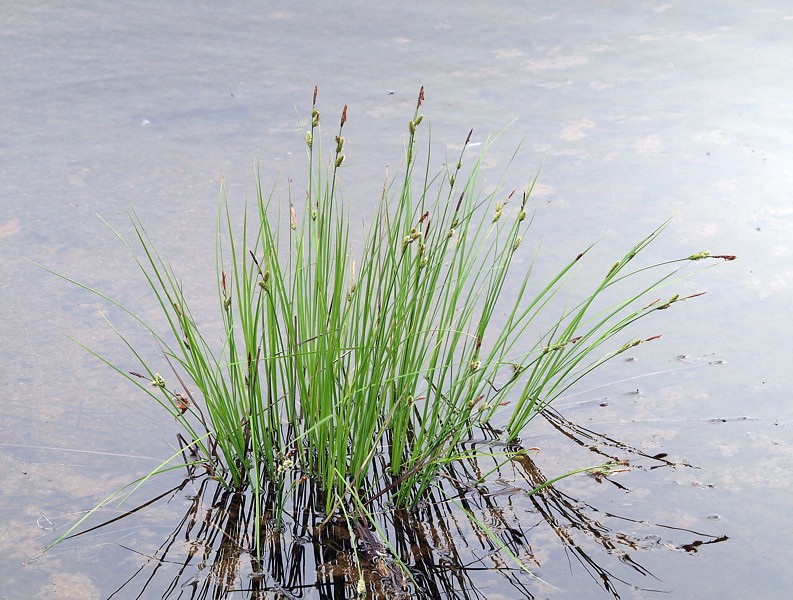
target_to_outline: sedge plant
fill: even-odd
[[[165,354],[165,366],[154,366],[128,343],[139,363],[134,369],[111,364],[168,410],[180,424],[184,460],[233,490],[252,490],[258,516],[264,489],[286,498],[290,488],[308,481],[320,491],[326,512],[360,510],[384,498],[398,508],[413,508],[434,486],[441,469],[471,453],[461,448],[473,429],[499,418],[506,423],[501,440],[514,444],[533,418],[586,374],[626,350],[658,336],[613,339],[638,320],[693,297],[674,295],[650,302],[651,294],[672,282],[685,264],[707,258],[734,259],[703,252],[653,265],[636,265],[639,254],[660,235],[663,226],[641,239],[619,258],[582,300],[558,303],[592,245],[575,254],[548,282],[534,282],[531,265],[516,267],[515,259],[530,230],[532,182],[526,190],[505,193],[501,186],[486,194],[479,179],[483,155],[468,158],[470,132],[462,151],[438,173],[431,172],[429,150],[423,159],[416,139],[422,128],[423,87],[408,125],[403,170],[384,184],[377,213],[371,216],[362,246],[350,232],[350,216],[340,191],[340,174],[345,165],[346,105],[325,158],[315,87],[310,120],[304,132],[309,167],[305,201],[296,206],[264,192],[257,170],[256,200],[236,223],[223,193],[216,244],[218,305],[224,333],[221,340],[207,339],[196,321],[177,275],[158,252],[134,210],[131,216],[143,254],[134,255],[170,326],[166,334],[150,329]]]

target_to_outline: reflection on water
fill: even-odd
[[[120,543],[124,550],[140,558],[140,566],[117,574],[121,583],[108,597],[225,598],[237,593],[247,598],[290,598],[313,597],[337,600],[357,597],[363,585],[368,598],[520,598],[553,597],[566,594],[565,581],[555,581],[543,572],[552,547],[560,548],[573,571],[585,573],[606,596],[620,598],[627,592],[665,591],[663,581],[644,565],[644,557],[651,551],[696,553],[708,545],[728,540],[725,534],[700,532],[671,524],[641,522],[600,509],[553,486],[529,452],[522,451],[504,465],[492,458],[470,457],[447,466],[439,484],[417,511],[394,510],[375,499],[329,515],[322,512],[323,498],[305,478],[295,481],[285,519],[280,525],[275,521],[277,493],[274,488],[264,495],[264,517],[260,525],[262,557],[254,556],[255,514],[251,495],[226,490],[210,477],[189,478],[123,514],[71,536],[73,540],[97,534],[110,525],[118,525],[141,510],[182,497],[189,499],[186,512],[153,550],[142,550],[134,543]],[[654,456],[577,425],[551,410],[545,417],[561,434],[621,467],[590,473],[591,481],[629,491],[617,478],[632,469],[692,468],[672,461],[665,454]],[[470,440],[464,445],[471,450],[484,445],[500,445],[495,431],[484,429],[481,438]],[[558,541],[551,547],[548,536]]]

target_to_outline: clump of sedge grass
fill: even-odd
[[[328,165],[322,157],[321,118],[314,93],[310,123],[305,132],[309,174],[303,206],[291,206],[283,223],[270,217],[279,200],[265,194],[258,181],[255,214],[245,214],[240,226],[233,222],[227,201],[223,200],[217,242],[218,300],[224,333],[222,343],[203,337],[175,274],[158,253],[137,216],[132,217],[144,255],[136,258],[166,317],[176,341],[152,331],[165,352],[170,371],[142,362],[135,372],[113,365],[158,401],[183,426],[182,454],[190,467],[202,469],[231,489],[252,489],[258,504],[264,489],[282,491],[310,480],[322,494],[326,510],[360,510],[383,498],[396,507],[413,507],[426,496],[441,468],[471,453],[461,447],[473,428],[507,414],[503,441],[514,443],[530,421],[576,381],[611,358],[654,337],[629,337],[606,350],[604,345],[639,319],[693,297],[674,295],[648,303],[640,300],[670,282],[683,264],[706,258],[734,258],[700,253],[654,265],[634,267],[636,258],[660,233],[663,226],[631,246],[581,302],[559,309],[546,333],[529,340],[591,246],[572,257],[549,282],[530,281],[531,269],[516,269],[513,262],[532,222],[529,203],[533,184],[523,191],[483,193],[478,177],[482,156],[468,158],[469,134],[462,152],[435,176],[420,158],[416,138],[422,127],[423,87],[408,125],[403,172],[384,186],[378,212],[372,217],[360,255],[350,235],[350,219],[339,192],[339,172],[345,165],[346,105],[334,134]],[[505,285],[512,288],[508,305],[503,301]],[[603,306],[601,298],[621,298]],[[646,284],[649,270],[658,274]]]

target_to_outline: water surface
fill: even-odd
[[[5,598],[108,598],[141,564],[141,551],[161,544],[190,504],[184,496],[106,533],[99,532],[30,561],[67,521],[168,456],[175,434],[170,420],[56,330],[61,329],[117,361],[127,358],[97,308],[124,322],[112,307],[30,265],[26,257],[98,288],[158,322],[153,301],[122,247],[97,214],[128,236],[127,213],[132,203],[165,256],[170,259],[211,319],[214,294],[214,231],[221,176],[236,207],[253,191],[253,165],[258,155],[265,183],[284,195],[289,177],[300,183],[304,170],[300,119],[306,120],[315,83],[329,123],[349,104],[344,192],[355,214],[370,215],[387,169],[396,169],[418,88],[426,86],[425,112],[436,160],[458,149],[472,126],[476,144],[510,124],[484,164],[488,181],[497,182],[518,142],[524,145],[505,178],[509,186],[522,187],[543,166],[534,197],[536,220],[531,248],[541,245],[540,276],[602,235],[594,265],[609,265],[620,251],[670,217],[674,220],[648,256],[657,259],[704,250],[739,255],[739,260],[696,275],[677,286],[686,293],[709,291],[641,330],[664,338],[637,350],[634,361],[616,361],[557,405],[565,418],[652,455],[663,452],[680,467],[633,471],[614,478],[626,489],[580,477],[558,487],[608,528],[648,543],[629,552],[651,575],[643,575],[598,545],[592,532],[578,535],[579,544],[619,576],[620,597],[652,597],[658,589],[670,597],[783,598],[792,582],[788,470],[792,449],[790,390],[792,170],[793,11],[783,2],[726,2],[715,8],[688,2],[607,3],[594,7],[572,2],[445,5],[438,3],[334,7],[301,2],[225,7],[179,3],[108,6],[91,2],[34,2],[8,7],[2,13],[0,115],[0,285],[3,395],[0,428],[2,514],[0,579]],[[544,580],[554,587],[524,580],[526,596],[613,597],[550,531],[538,507],[525,498],[510,505],[511,519],[536,522],[525,538]],[[538,460],[548,475],[588,463],[587,452],[549,426],[539,425],[523,441],[544,448]],[[516,589],[487,569],[472,580],[487,598],[516,597]],[[697,538],[689,530],[730,539],[689,552],[680,547]],[[163,480],[142,491],[141,501],[173,483]],[[131,333],[154,357],[158,351],[145,334]],[[147,588],[144,597],[160,597],[166,590]]]

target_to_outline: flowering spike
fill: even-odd
[[[499,220],[503,213],[503,206],[501,202],[496,202],[495,208],[495,212],[494,216],[492,220],[493,224]]]
[[[670,298],[666,303],[656,308],[658,309],[655,310],[664,310],[669,308],[673,303],[677,302],[680,298],[679,294],[676,294]]]

